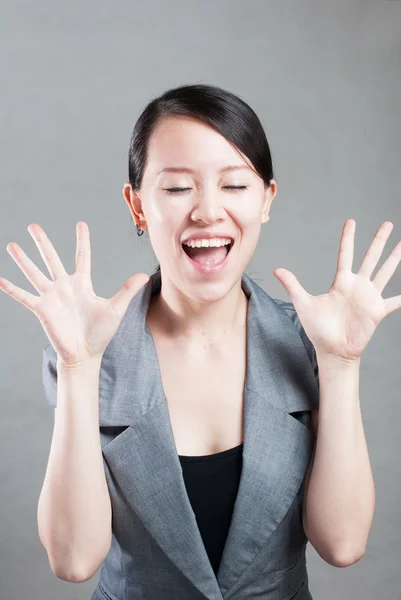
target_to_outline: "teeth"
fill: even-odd
[[[187,240],[189,241],[183,243],[184,245],[192,247],[219,247],[225,245],[231,244],[231,238],[214,238],[212,239]]]

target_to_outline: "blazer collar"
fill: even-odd
[[[229,531],[217,577],[208,558],[186,490],[175,443],[155,347],[146,319],[151,295],[161,290],[161,273],[156,271],[134,297],[102,358],[99,393],[99,422],[101,427],[113,426],[124,427],[123,431],[102,448],[104,457],[127,501],[161,548],[198,590],[211,600],[221,600],[235,585],[261,547],[265,544],[292,504],[305,475],[314,442],[313,432],[292,416],[292,412],[310,410],[317,405],[318,389],[312,367],[301,337],[285,310],[247,275],[242,274],[241,285],[248,298],[247,331],[247,372],[244,393],[244,437],[242,473]]]

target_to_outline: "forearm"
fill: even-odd
[[[320,539],[322,547],[330,547],[332,555],[347,558],[359,557],[364,553],[373,517],[375,502],[375,494],[373,478],[363,426],[359,397],[359,382],[360,360],[356,363],[348,363],[334,357],[324,355],[318,356],[320,397],[318,431],[315,456],[309,483],[306,505],[306,513],[309,530],[315,539]]]
[[[38,521],[40,538],[47,551],[53,572],[60,578],[68,580],[77,580],[86,574],[93,564],[97,564],[105,553],[111,542],[111,511],[110,500],[104,471],[99,432],[99,382],[100,362],[94,361],[76,368],[57,366],[58,379],[57,384],[57,403],[53,435],[46,473],[38,505]]]

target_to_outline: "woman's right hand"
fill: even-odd
[[[120,290],[110,299],[99,297],[94,293],[91,280],[91,250],[88,224],[81,221],[76,224],[77,244],[75,266],[75,272],[70,275],[66,272],[57,252],[44,231],[38,224],[30,224],[28,228],[51,275],[53,280],[45,276],[16,243],[8,243],[7,250],[30,282],[41,295],[38,297],[14,285],[4,278],[0,278],[0,289],[25,306],[38,317],[57,355],[58,363],[73,366],[94,357],[101,358],[107,346],[114,335],[132,299],[143,285],[149,280],[149,276],[144,273],[135,274],[128,279]]]

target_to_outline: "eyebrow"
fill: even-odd
[[[157,175],[161,174],[163,172],[170,172],[177,173],[181,172],[192,173],[196,172],[195,170],[185,167],[166,167],[157,173]],[[218,171],[219,173],[239,170],[242,169],[252,170],[249,166],[243,165],[230,165],[222,168]]]

